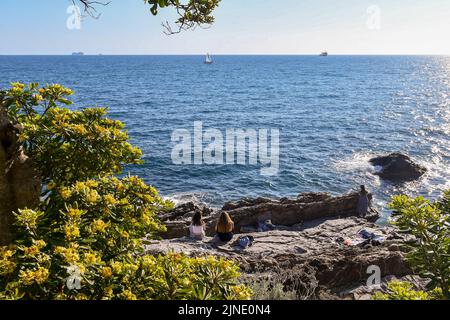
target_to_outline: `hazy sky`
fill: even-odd
[[[0,54],[69,54],[74,51],[83,51],[87,54],[202,54],[209,52],[216,54],[315,54],[326,49],[333,54],[450,54],[450,0],[285,0],[281,1],[251,0],[223,0],[215,14],[216,22],[210,29],[185,32],[181,35],[167,36],[162,33],[161,21],[174,21],[174,15],[163,10],[159,16],[153,17],[142,0],[112,0],[109,6],[100,8],[102,14],[98,21],[87,17],[81,22],[81,29],[68,30],[66,23],[70,15],[66,12],[71,0],[0,0]]]

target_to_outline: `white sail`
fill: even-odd
[[[208,64],[212,64],[213,62],[211,55],[208,53],[206,56],[205,63]]]

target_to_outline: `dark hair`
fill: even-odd
[[[365,186],[363,185],[360,186],[362,192],[365,192],[366,190]]]
[[[192,224],[196,226],[202,226],[203,224],[202,214],[200,212],[196,212],[193,217],[192,220]]]

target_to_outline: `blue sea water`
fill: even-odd
[[[393,194],[404,193],[435,198],[450,187],[450,57],[436,56],[228,56],[216,56],[214,65],[204,65],[202,56],[0,56],[0,87],[5,88],[12,81],[50,83],[60,83],[75,90],[75,107],[109,106],[110,117],[124,121],[133,142],[143,150],[145,165],[126,168],[133,174],[140,175],[149,183],[157,187],[163,195],[179,201],[196,200],[219,206],[225,201],[250,196],[294,196],[301,192],[324,191],[339,195],[355,189],[363,183],[374,193],[377,206],[382,210]],[[260,129],[280,129],[280,167],[277,176],[262,176],[257,165],[174,165],[171,158],[172,147],[171,136],[174,129],[187,129],[193,132],[194,121],[202,121],[204,128],[216,128],[224,132],[228,128]],[[380,180],[374,173],[377,169],[368,164],[369,157],[395,151],[405,152],[430,170],[421,180],[401,185],[394,185]]]

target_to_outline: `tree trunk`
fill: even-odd
[[[13,229],[14,217],[13,212],[17,212],[18,209],[27,208],[35,208],[39,202],[39,198],[41,185],[30,159],[24,154],[22,150],[17,148],[15,143],[16,129],[9,120],[4,109],[0,105],[0,245],[6,245],[11,244],[14,238],[14,227]]]

